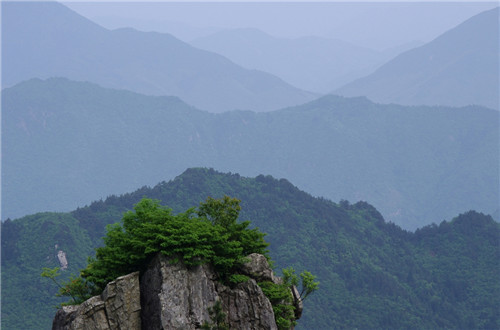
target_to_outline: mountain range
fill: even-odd
[[[107,30],[56,2],[2,2],[2,85],[2,131],[1,216],[2,326],[7,329],[48,329],[54,312],[56,285],[39,276],[43,267],[59,267],[61,252],[70,263],[62,278],[66,280],[83,268],[96,247],[101,245],[106,225],[115,223],[143,197],[158,199],[177,213],[198,205],[210,195],[217,198],[226,195],[242,199],[241,220],[250,220],[266,234],[277,271],[288,264],[300,271],[306,269],[319,277],[320,290],[308,300],[300,325],[312,329],[339,328],[500,328],[498,309],[500,302],[500,224],[487,213],[499,217],[500,173],[498,8],[479,14],[424,45],[402,53],[367,76],[335,90],[338,85],[376,68],[382,61],[380,53],[315,37],[287,40],[273,38],[254,30],[225,31],[192,43],[224,54],[201,50],[166,33],[142,32],[130,28]],[[335,94],[322,96],[299,88],[326,91],[330,83]],[[230,56],[224,42],[238,43],[239,49]],[[286,68],[304,65],[285,77]],[[242,67],[261,67],[270,73]]]
[[[395,55],[411,46],[379,52],[336,40],[311,36],[294,39],[276,38],[254,29],[225,30],[191,41],[194,47],[167,33],[142,32],[128,28],[108,30],[79,15],[61,4],[54,2],[3,2],[2,7],[2,86],[10,86],[31,78],[65,77],[73,80],[94,82],[106,87],[130,90],[150,95],[173,95],[200,109],[216,112],[238,109],[242,110],[267,111],[305,103],[326,92],[347,96],[365,96],[376,102],[409,105],[439,105],[456,106],[481,105],[498,110],[499,89],[498,70],[500,55],[498,42],[499,36],[498,7],[478,14],[430,42]]]
[[[194,46],[223,55],[242,66],[251,69],[256,69],[271,73],[296,86],[303,89],[325,94],[354,80],[372,73],[375,69],[403,51],[415,47],[414,43],[382,52],[354,45],[345,41],[312,36],[291,39],[274,37],[259,30],[249,28],[218,31],[209,35],[195,39],[190,42]]]
[[[306,329],[352,328],[425,328],[429,329],[444,328],[494,329],[500,325],[497,307],[500,303],[500,251],[499,247],[500,225],[489,216],[471,211],[437,225],[426,226],[412,234],[391,223],[387,223],[376,209],[366,202],[351,203],[345,200],[337,204],[323,198],[316,198],[298,189],[286,180],[262,175],[252,178],[195,167],[185,171],[173,180],[95,202],[67,213],[39,213],[11,221],[2,222],[2,329],[48,329],[55,312],[53,306],[63,301],[55,296],[57,285],[40,276],[43,267],[55,268],[61,264],[56,255],[64,253],[69,268],[63,272],[62,281],[79,271],[94,248],[102,244],[105,225],[119,222],[123,214],[144,197],[157,199],[177,213],[198,205],[209,196],[220,198],[227,195],[241,199],[240,220],[248,220],[265,233],[277,274],[284,266],[291,266],[299,272],[306,269],[318,277],[319,290],[306,299],[299,327]]]
[[[348,84],[334,91],[334,93],[346,96],[365,96],[376,102],[410,105],[437,105],[462,106],[474,104],[488,107],[499,110],[499,65],[500,61],[499,32],[499,7],[478,14],[426,44],[417,48],[406,51],[379,68],[373,73]]]
[[[34,79],[3,90],[2,95],[2,216],[13,218],[40,211],[67,211],[97,198],[133,190],[136,186],[149,185],[172,178],[190,166],[205,166],[252,176],[264,173],[293,180],[299,187],[315,195],[332,199],[365,200],[376,206],[387,219],[409,229],[450,218],[459,213],[473,209],[490,214],[498,209],[499,143],[498,111],[475,106],[461,108],[439,107],[411,107],[375,104],[364,98],[346,98],[330,95],[300,106],[264,113],[238,111],[216,114],[198,110],[173,97],[146,96],[127,91],[106,89],[94,84],[69,81],[65,79]]]
[[[244,69],[220,55],[195,48],[167,33],[142,32],[128,28],[108,30],[79,15],[58,2],[2,2],[2,86],[11,86],[24,80],[35,78],[66,77],[74,80],[95,82],[107,87],[126,89],[152,95],[174,95],[201,109],[217,112],[239,109],[249,109],[257,111],[267,111],[312,100],[317,95],[299,89],[270,74],[261,71]]]

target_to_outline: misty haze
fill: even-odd
[[[164,328],[198,329],[203,326],[271,328],[328,329],[345,328],[500,329],[500,159],[499,8],[497,2],[395,2],[391,3],[305,2],[150,2],[29,2],[1,1],[1,81],[2,155],[1,162],[2,326],[6,329],[51,329],[71,329],[79,324],[100,329],[116,323],[122,328],[137,328],[131,323],[121,323],[108,314],[105,324],[73,307],[53,307],[65,302],[76,305],[101,292],[108,281],[140,270],[141,290],[156,253],[180,258],[190,272],[190,257],[215,269],[215,282],[233,289],[253,281],[273,309],[251,308],[271,316],[272,327],[263,318],[231,315],[231,300],[216,292],[214,300],[201,299],[202,310],[184,319],[176,313],[186,306],[167,295],[162,311],[155,312]],[[284,282],[268,284],[241,271],[249,253],[264,254]],[[136,314],[143,329],[156,328],[142,297]],[[144,238],[134,237],[151,222],[159,226]],[[287,282],[291,266],[306,282]],[[143,229],[127,227],[133,213]],[[192,286],[180,290],[193,305]],[[294,297],[294,285],[311,296]],[[216,300],[223,310],[218,314],[212,313]],[[278,286],[286,296],[276,299]],[[169,320],[175,314],[179,323],[175,326]]]

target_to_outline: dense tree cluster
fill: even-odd
[[[236,222],[241,208],[239,200],[225,196],[221,200],[209,198],[196,209],[192,207],[183,213],[173,214],[172,210],[161,205],[159,201],[145,198],[135,205],[134,210],[125,213],[121,223],[108,225],[107,234],[104,238],[104,246],[97,248],[95,258],[91,258],[88,265],[81,273],[82,277],[94,287],[92,294],[98,294],[108,282],[113,280],[117,277],[134,271],[144,269],[152,257],[158,253],[171,257],[173,261],[182,262],[188,266],[210,263],[223,281],[230,281],[238,268],[245,260],[245,256],[251,253],[259,253],[268,256],[267,244],[264,240],[264,234],[257,229],[248,228],[250,221]]]

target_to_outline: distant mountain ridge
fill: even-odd
[[[274,37],[256,29],[247,28],[220,31],[210,35],[196,39],[190,42],[194,46],[221,54],[247,68],[262,70],[271,73],[300,88],[321,93],[326,93],[353,80],[364,76],[372,72],[379,66],[398,54],[398,51],[381,52],[351,44],[344,41],[313,36],[290,39]]]
[[[300,106],[264,113],[242,111],[214,114],[198,110],[173,97],[152,97],[126,91],[105,89],[94,84],[74,82],[64,79],[34,79],[2,91],[2,200],[3,218],[12,218],[39,211],[66,210],[82,205],[99,196],[104,197],[171,178],[189,167],[204,166],[251,176],[264,172],[275,176],[288,178],[308,192],[335,200],[366,200],[376,206],[387,219],[408,228],[415,228],[431,222],[438,222],[470,209],[491,213],[498,208],[499,142],[498,112],[480,107],[453,108],[441,107],[410,107],[375,104],[364,98],[347,98],[328,96]]]
[[[378,69],[367,77],[361,78],[334,91],[335,94],[347,96],[365,96],[376,102],[412,105],[436,105],[463,106],[475,104],[499,110],[499,65],[500,61],[499,32],[499,7],[478,14],[428,43],[401,54]]]
[[[315,94],[301,90],[268,73],[244,69],[220,55],[195,48],[168,34],[141,32],[128,28],[110,31],[94,23],[56,2],[2,2],[2,82],[4,86],[9,86],[31,78],[65,77],[74,80],[95,82],[107,87],[132,90],[151,95],[174,95],[199,108],[215,112],[220,112],[237,109],[260,111],[266,111],[303,103],[314,98]]]

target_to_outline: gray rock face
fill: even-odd
[[[270,281],[277,284],[280,279],[274,276],[273,272],[269,266],[268,262],[265,256],[257,253],[253,253],[246,257],[250,260],[244,264],[241,270],[243,274],[247,275],[259,281]]]
[[[230,329],[277,329],[271,304],[254,279],[239,284],[234,288],[230,288],[216,281],[216,275],[210,265],[201,265],[189,269],[180,263],[172,264],[162,255],[158,255],[141,278],[142,329],[198,329],[205,322],[212,322],[208,311],[217,301],[221,302],[223,311],[226,315],[226,321]]]
[[[220,284],[217,285],[217,292],[220,298],[224,311],[227,315],[227,323],[230,329],[277,329],[273,310],[270,302],[253,278],[248,281],[243,283],[239,283],[236,287],[232,289]]]
[[[225,322],[230,329],[277,329],[272,305],[255,280],[278,282],[282,279],[274,276],[264,256],[256,254],[249,255],[250,261],[244,266],[242,272],[252,277],[248,281],[229,287],[217,281],[217,275],[209,264],[187,268],[183,263],[172,263],[163,254],[158,254],[151,262],[149,266],[141,275],[137,272],[121,277],[107,285],[102,294],[91,298],[78,306],[66,306],[58,311],[53,323],[53,330],[64,330],[145,329],[149,330],[162,329],[199,329],[204,322],[212,323],[209,310],[219,301],[226,316]]]
[[[120,277],[109,283],[101,295],[92,297],[80,305],[74,306],[64,306],[57,312],[53,323],[52,330],[75,330],[140,329],[140,298],[139,271],[131,274]]]
[[[208,310],[216,301],[215,276],[207,265],[198,266],[188,270],[182,263],[171,264],[163,255],[159,254],[153,260],[150,266],[141,277],[141,304],[143,309],[142,318],[142,329],[195,329],[200,327],[204,321],[210,321]]]

